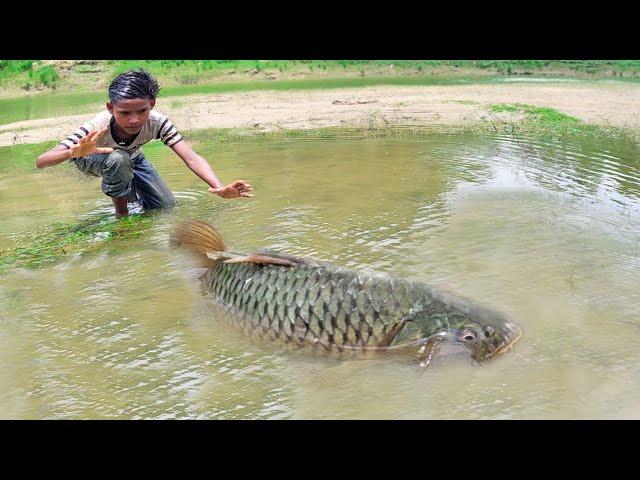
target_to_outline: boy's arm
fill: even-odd
[[[114,150],[108,147],[100,148],[96,147],[97,142],[106,131],[107,127],[102,129],[90,132],[87,136],[80,139],[77,144],[68,149],[63,144],[59,144],[55,147],[39,156],[36,161],[36,168],[42,168],[49,167],[55,165],[72,158],[79,157],[96,153],[110,153]]]
[[[218,195],[223,198],[254,197],[249,192],[253,191],[252,186],[243,180],[237,180],[226,186],[218,179],[208,162],[194,151],[190,147],[184,139],[170,147],[184,162],[190,170],[191,170],[200,178],[210,186],[209,191]]]
[[[63,145],[58,143],[55,147],[39,156],[36,161],[36,168],[43,168],[52,166],[67,160],[71,159],[72,151]]]

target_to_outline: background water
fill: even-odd
[[[0,276],[0,418],[276,418],[313,419],[640,418],[640,318],[640,179],[637,150],[631,145],[584,140],[546,141],[518,137],[433,135],[407,138],[250,138],[227,143],[200,141],[194,144],[225,182],[241,177],[255,185],[255,199],[226,201],[213,196],[168,148],[146,149],[181,203],[172,213],[157,217],[145,237],[109,244],[83,255],[70,255],[36,269],[17,265]],[[378,270],[415,279],[470,297],[510,315],[524,327],[524,336],[511,352],[480,368],[461,355],[439,357],[423,375],[412,364],[395,361],[340,361],[287,351],[276,344],[258,344],[213,318],[211,307],[198,291],[197,271],[188,256],[170,249],[167,242],[176,219],[195,218],[213,223],[235,250],[267,247],[329,261],[352,268]],[[111,202],[101,193],[98,179],[83,177],[62,165],[53,169],[0,171],[0,250],[10,248],[35,227],[59,220],[98,219],[112,210]]]

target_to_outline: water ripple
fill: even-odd
[[[19,418],[554,418],[612,417],[636,414],[640,350],[637,346],[640,268],[640,174],[634,147],[606,141],[539,139],[507,135],[473,136],[434,135],[421,138],[314,138],[243,141],[223,147],[203,143],[203,154],[216,159],[217,173],[224,179],[245,178],[257,187],[254,199],[227,201],[209,194],[198,179],[168,162],[162,165],[180,203],[172,213],[158,217],[144,238],[113,245],[36,270],[16,269],[3,274],[0,286],[0,346],[4,392],[0,416]],[[197,218],[215,224],[233,250],[268,248],[324,260],[355,269],[384,271],[449,289],[516,316],[527,334],[513,352],[492,364],[475,369],[466,359],[444,359],[419,379],[410,365],[399,364],[333,363],[311,357],[291,355],[271,345],[255,344],[229,327],[219,325],[198,292],[197,267],[166,245],[176,222],[186,218]],[[87,185],[83,214],[89,221],[111,213],[112,206],[104,198],[89,195]],[[50,195],[74,195],[73,183],[59,181]],[[22,177],[25,192],[43,188],[35,176]],[[2,231],[2,242],[11,243],[21,237],[19,231]]]

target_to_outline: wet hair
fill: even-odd
[[[140,68],[130,70],[119,75],[114,78],[109,88],[109,98],[112,104],[116,104],[120,101],[126,99],[147,99],[154,100],[156,97],[160,88],[157,81],[150,73],[145,70]]]

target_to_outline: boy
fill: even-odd
[[[175,126],[165,115],[153,110],[159,87],[157,81],[144,69],[134,69],[119,75],[113,80],[109,88],[109,101],[106,105],[107,110],[97,115],[52,149],[39,156],[36,162],[38,168],[49,167],[67,160],[72,161],[84,174],[103,177],[102,191],[112,198],[117,219],[128,215],[127,199],[138,199],[144,210],[172,207],[176,202],[174,196],[156,170],[144,156],[140,147],[153,139],[160,139],[175,152],[194,173],[210,186],[209,191],[223,198],[251,197],[252,186],[241,179],[225,186],[221,183],[206,160],[192,150]]]

